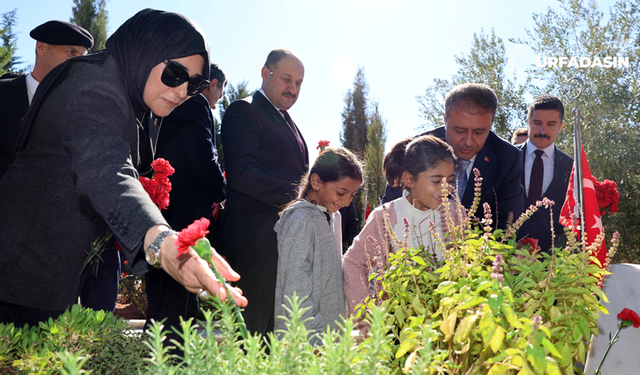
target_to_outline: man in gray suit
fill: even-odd
[[[33,71],[27,74],[10,75],[6,78],[0,80],[0,178],[5,174],[8,167],[13,161],[15,157],[14,147],[18,134],[18,127],[29,107],[38,85],[47,74],[55,67],[69,58],[86,54],[89,48],[93,47],[93,38],[89,32],[80,26],[68,22],[53,20],[45,23],[37,27],[30,32],[30,36],[36,40],[36,61]]]

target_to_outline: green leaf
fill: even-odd
[[[488,375],[502,375],[506,373],[510,368],[509,366],[504,364],[496,363],[489,370],[487,374]]]
[[[445,335],[444,339],[442,340],[446,342],[450,340],[454,333],[456,323],[457,315],[457,311],[455,310],[445,319],[444,319],[440,325],[440,329]]]
[[[561,371],[560,370],[556,361],[551,358],[547,357],[547,365],[546,370],[548,375],[562,375]]]
[[[477,296],[467,301],[457,307],[460,310],[464,310],[469,308],[486,302],[486,299],[483,297]]]
[[[456,329],[453,341],[459,343],[463,343],[467,341],[474,325],[478,317],[478,314],[474,314],[465,317],[458,326],[458,328]]]
[[[493,315],[490,309],[488,310],[481,319],[479,323],[479,331],[482,337],[485,347],[489,346],[490,339],[492,338],[495,332],[497,324],[495,323]]]
[[[599,287],[594,285],[590,289],[593,293],[597,295],[603,302],[608,303],[610,302],[604,293]]]
[[[504,329],[501,326],[497,325],[494,333],[489,342],[489,345],[495,354],[496,354],[502,345],[504,339],[505,333]]]
[[[426,267],[426,263],[422,257],[417,256],[413,256],[411,259],[415,262],[423,266],[424,267]]]
[[[412,302],[411,306],[417,314],[422,315],[423,313],[424,315],[425,309],[421,302],[420,294],[416,293]]]
[[[543,372],[546,370],[547,363],[545,354],[543,349],[538,346],[528,345],[525,350],[527,354],[527,359],[533,366],[537,370]]]
[[[416,343],[416,340],[412,339],[407,339],[401,343],[397,351],[396,352],[395,357],[396,359],[400,358],[410,351],[411,349],[415,347]]]
[[[521,329],[523,327],[521,322],[518,320],[517,316],[510,305],[506,304],[502,306],[502,311],[504,315],[507,320],[511,325],[513,327],[517,329]]]
[[[553,356],[554,356],[558,358],[562,358],[562,356],[558,350],[555,347],[548,339],[544,338],[543,337],[542,344]]]

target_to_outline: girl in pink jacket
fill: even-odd
[[[376,295],[380,290],[380,284],[368,282],[370,273],[382,271],[389,252],[395,252],[401,245],[401,241],[408,241],[408,246],[416,248],[424,245],[426,253],[440,260],[443,254],[436,245],[431,228],[438,233],[441,239],[448,231],[445,216],[442,193],[445,180],[450,192],[454,182],[456,160],[452,149],[448,144],[436,137],[427,135],[414,138],[410,138],[397,143],[385,157],[383,166],[388,184],[393,187],[404,186],[403,197],[378,207],[373,211],[364,227],[343,258],[343,283],[348,312],[353,313],[356,306],[363,302],[366,297]],[[456,223],[461,207],[450,199],[450,211]]]

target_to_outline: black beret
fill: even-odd
[[[62,45],[83,46],[89,50],[93,45],[93,37],[87,30],[77,25],[68,22],[56,20],[52,20],[36,27],[30,32],[30,36],[35,40],[54,45]]]

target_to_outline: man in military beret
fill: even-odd
[[[39,83],[52,69],[69,58],[86,54],[89,48],[93,47],[93,38],[89,32],[83,28],[69,22],[53,20],[45,23],[37,27],[30,32],[30,36],[37,41],[36,46],[36,59],[33,71],[25,75],[8,74],[0,78],[0,179],[6,172],[8,167],[13,161],[15,157],[14,147],[18,134],[18,128],[21,120],[26,113]]]

